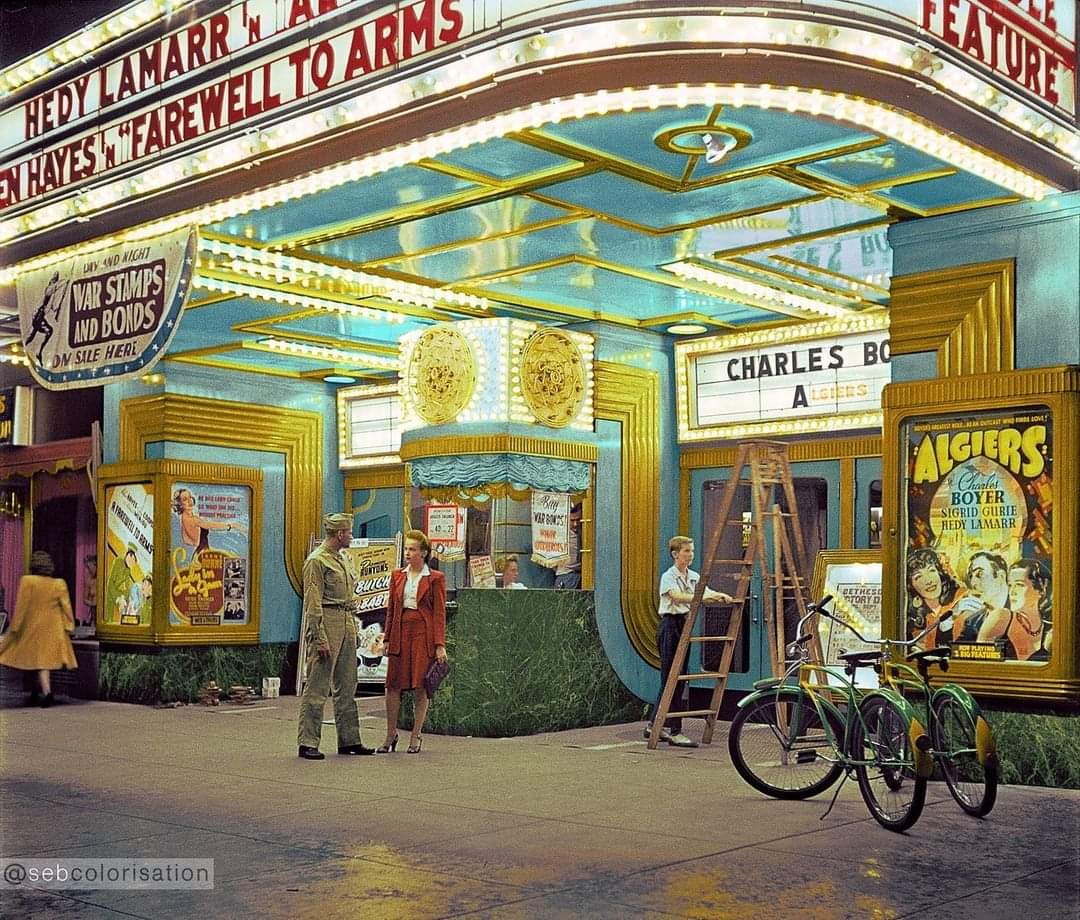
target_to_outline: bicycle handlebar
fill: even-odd
[[[807,614],[800,620],[796,630],[798,644],[805,645],[812,637],[811,633],[803,634],[804,625],[815,616],[821,615],[843,626],[851,632],[861,641],[869,645],[879,646],[886,650],[895,647],[910,649],[929,634],[933,629],[950,627],[952,618],[951,613],[941,620],[929,626],[910,640],[870,639],[864,636],[852,625],[826,609],[825,605],[834,599],[831,595],[826,595],[819,602],[807,604]],[[932,650],[908,654],[908,658],[913,659],[933,655],[947,661],[950,650],[946,647],[940,647]]]

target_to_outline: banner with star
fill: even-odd
[[[147,373],[164,354],[179,325],[180,316],[188,298],[197,249],[197,230],[186,228],[161,237],[125,243],[20,275],[17,282],[21,335],[32,376],[45,388],[55,390],[82,388],[137,377]]]

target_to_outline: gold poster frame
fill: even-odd
[[[1051,535],[1053,548],[1053,647],[1049,663],[1029,666],[1008,662],[953,661],[948,678],[983,696],[1054,703],[1080,702],[1080,660],[1077,623],[1080,589],[1080,565],[1074,550],[1080,530],[1080,507],[1073,486],[1080,471],[1080,367],[1058,367],[893,384],[886,388],[884,397],[886,442],[883,457],[883,562],[882,631],[889,636],[903,638],[904,565],[905,549],[901,544],[900,525],[905,506],[903,488],[907,446],[899,441],[902,427],[909,419],[998,410],[1005,412],[1042,404],[1050,409],[1053,427],[1054,490]]]
[[[103,622],[103,603],[98,608],[97,637],[103,641],[139,645],[258,645],[261,619],[261,599],[260,595],[263,475],[259,469],[179,460],[149,460],[103,466],[98,473],[98,507],[104,509],[106,490],[113,486],[136,483],[148,485],[154,501],[153,540],[154,550],[152,568],[154,591],[149,625],[135,627]],[[169,554],[171,547],[171,499],[173,487],[178,481],[210,485],[235,485],[252,489],[249,527],[248,622],[240,626],[220,624],[215,626],[177,626],[169,623],[169,599],[165,586],[170,583]],[[98,516],[98,558],[98,597],[105,599],[108,567],[104,565],[107,515],[104,510]]]

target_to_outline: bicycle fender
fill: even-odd
[[[789,697],[793,700],[803,696],[813,705],[808,692],[798,687],[786,684],[777,684],[770,687],[765,687],[754,692],[741,699],[737,704],[737,708],[741,709],[763,698]],[[825,710],[833,716],[842,724],[845,720],[844,716],[836,705],[826,698],[818,696],[817,699]]]
[[[957,700],[972,717],[976,727],[976,754],[978,762],[985,767],[997,769],[998,765],[998,757],[993,733],[978,704],[968,690],[958,685],[948,684],[939,688],[933,693],[931,703],[943,696],[948,695]]]
[[[895,691],[883,687],[865,694],[864,702],[874,697],[884,698],[897,707],[907,720],[907,730],[913,753],[917,775],[924,778],[929,778],[933,772],[932,744],[926,728],[918,717],[913,706]]]

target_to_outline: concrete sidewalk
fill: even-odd
[[[1005,786],[988,820],[968,819],[937,784],[921,819],[907,835],[891,834],[872,821],[851,782],[824,821],[828,798],[788,803],[763,798],[743,783],[728,762],[725,735],[701,750],[645,749],[639,723],[504,740],[427,736],[421,756],[394,755],[356,758],[337,757],[332,725],[323,734],[324,762],[296,758],[296,699],[289,697],[241,707],[157,709],[106,703],[74,703],[49,710],[0,710],[3,784],[0,851],[4,857],[211,857],[216,861],[213,891],[37,891],[0,885],[0,915],[25,918],[408,918],[733,918],[981,920],[1069,920],[1080,916],[1080,793]],[[382,739],[381,700],[361,700],[365,743]]]

